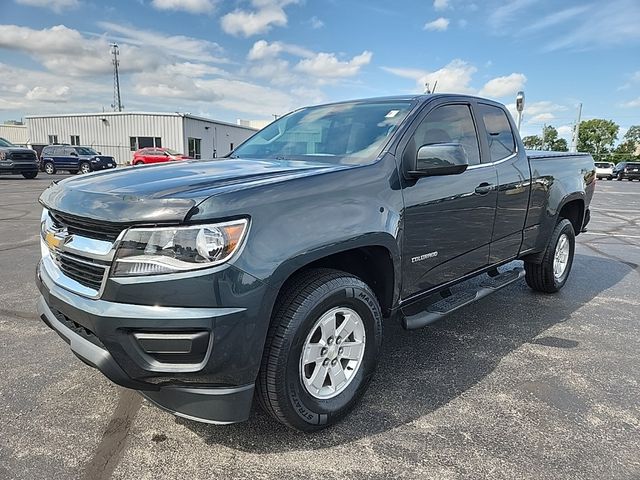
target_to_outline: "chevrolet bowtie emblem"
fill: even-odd
[[[62,245],[63,245],[68,238],[68,233],[65,229],[57,232],[47,231],[44,239],[46,243],[50,249],[58,249]]]

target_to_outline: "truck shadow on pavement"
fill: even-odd
[[[338,425],[314,434],[304,434],[285,428],[255,405],[249,422],[225,426],[214,426],[176,418],[176,422],[187,427],[209,443],[258,454],[327,448],[391,430],[420,419],[450,402],[481,381],[494,370],[502,359],[526,343],[532,343],[550,348],[577,348],[580,344],[574,340],[544,335],[545,330],[570,318],[578,309],[634,271],[628,264],[612,259],[576,254],[571,277],[563,290],[555,295],[540,294],[529,290],[524,281],[511,286],[424,329],[411,332],[405,331],[396,322],[388,321],[385,325],[383,352],[376,375],[360,404]]]

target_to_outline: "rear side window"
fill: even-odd
[[[479,105],[481,115],[485,126],[490,153],[491,162],[499,161],[509,156],[515,152],[515,139],[509,121],[505,112],[500,108],[483,104]]]

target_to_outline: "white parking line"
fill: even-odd
[[[590,232],[583,232],[582,235],[591,235],[608,236],[612,237],[631,238],[640,238],[640,235],[630,235],[618,234],[614,234],[603,232],[594,232],[588,231]]]

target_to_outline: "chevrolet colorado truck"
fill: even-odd
[[[576,236],[586,227],[596,180],[594,163],[590,155],[525,151],[510,113],[499,103],[471,96],[436,94],[350,101],[299,109],[281,118],[251,137],[224,159],[152,165],[93,173],[52,183],[42,194],[41,257],[36,278],[40,293],[38,307],[42,320],[66,341],[75,355],[121,386],[140,391],[149,401],[178,416],[210,423],[229,423],[247,420],[254,398],[269,414],[290,427],[309,432],[334,424],[352,409],[366,389],[380,359],[384,320],[394,319],[410,330],[429,324],[524,277],[532,289],[553,294],[564,286],[571,270]]]
[[[0,137],[0,175],[21,175],[27,179],[35,179],[38,173],[39,164],[36,152],[34,150],[17,146]]]

